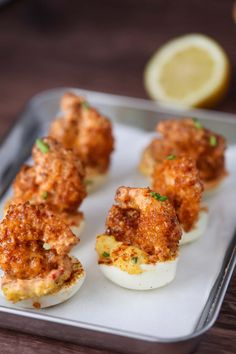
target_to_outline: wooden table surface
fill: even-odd
[[[232,18],[233,0],[184,0],[180,1],[160,0],[121,0],[117,1],[103,0],[72,1],[60,0],[18,0],[2,8],[0,14],[0,136],[4,133],[30,97],[40,91],[50,88],[62,86],[72,86],[112,93],[138,97],[146,97],[143,85],[142,73],[145,63],[156,48],[170,38],[190,32],[201,32],[213,37],[220,42],[228,54],[232,64],[232,80],[230,90],[226,98],[216,109],[236,113],[236,26]],[[215,325],[204,337],[196,352],[198,354],[232,354],[236,352],[236,275],[234,275],[226,295],[220,315]],[[75,353],[104,354],[109,352],[82,347],[72,344],[0,329],[0,353],[70,354]]]

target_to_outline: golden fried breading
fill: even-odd
[[[157,164],[154,170],[152,177],[153,185],[152,184],[153,189],[161,194],[168,196],[176,211],[180,223],[183,227],[184,231],[188,232],[193,228],[198,219],[201,206],[201,197],[203,190],[203,185],[200,179],[199,172],[196,167],[196,163],[191,158],[186,156],[178,157],[171,155],[171,160],[165,159],[161,164]]]
[[[20,170],[15,179],[14,184],[13,182],[14,197],[15,203],[18,198],[20,199],[18,200],[22,202],[31,200],[38,191],[38,187],[35,181],[35,169],[30,166],[27,165],[23,165]]]
[[[45,190],[48,194],[47,203],[60,206],[60,210],[76,210],[86,196],[86,186],[83,184],[84,172],[81,162],[76,157],[74,153],[70,150],[65,149],[60,143],[51,138],[44,138],[43,140],[48,146],[50,150],[46,153],[42,153],[36,144],[34,147],[32,153],[33,158],[35,162],[35,181],[39,188],[39,192],[44,192]]]
[[[181,229],[179,224],[173,207],[168,200],[162,201],[156,199],[155,194],[148,188],[136,188],[120,187],[117,191],[115,200],[119,204],[111,206],[106,222],[107,229],[105,234],[113,235],[117,240],[129,245],[135,246],[146,252],[150,255],[153,262],[169,260],[177,255],[179,241],[181,237]]]
[[[52,213],[47,206],[42,204],[32,205],[28,201],[27,203],[9,206],[6,216],[0,224],[0,266],[8,277],[22,279],[30,279],[39,275],[41,276],[47,273],[53,269],[57,269],[59,264],[64,261],[66,255],[74,245],[78,242],[78,238],[74,235],[68,226],[59,218]]]
[[[16,203],[30,200],[34,203],[42,203],[46,202],[54,210],[59,212],[66,211],[73,211],[77,209],[86,195],[86,188],[83,182],[84,174],[83,166],[74,153],[70,150],[65,149],[60,143],[51,138],[40,139],[47,148],[47,153],[40,150],[39,146],[35,145],[32,153],[34,161],[34,165],[31,167],[25,165],[17,176],[13,186],[14,193],[13,202]]]
[[[111,122],[106,118],[98,113],[94,108],[90,107],[86,101],[83,98],[72,93],[67,93],[62,97],[61,107],[64,112],[64,117],[54,120],[51,125],[49,135],[62,143],[67,148],[75,149],[74,150],[85,165],[86,175],[97,173],[105,173],[109,166],[111,153],[114,147],[114,140],[112,134],[112,129]]]
[[[165,159],[168,155],[172,154],[176,151],[175,150],[172,145],[168,143],[168,141],[156,138],[151,141],[151,142],[144,150],[142,154],[139,166],[140,171],[145,175],[149,177],[152,175],[154,168],[157,163],[161,163],[163,159]]]
[[[157,131],[162,134],[164,140],[167,145],[172,146],[172,151],[169,150],[169,153],[178,154],[185,154],[192,157],[196,162],[197,167],[199,170],[201,179],[206,182],[220,178],[226,174],[225,167],[224,154],[226,147],[225,139],[221,136],[205,128],[197,121],[193,119],[187,118],[186,119],[176,120],[177,119],[162,121],[157,125]],[[156,159],[160,151],[157,151],[153,157]]]
[[[81,106],[82,103],[86,100],[82,97],[75,94],[71,92],[66,92],[61,99],[60,106],[62,112],[66,112],[73,111],[75,112],[80,110]],[[67,118],[68,118],[72,116],[67,116]]]
[[[157,139],[153,139],[153,140],[149,146],[151,156],[154,156],[155,158],[154,165],[157,163],[161,163],[167,156],[173,154],[177,154],[177,150],[176,149],[168,140],[159,139],[155,138]]]

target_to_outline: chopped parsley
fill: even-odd
[[[41,197],[42,199],[46,200],[48,197],[48,193],[49,192],[46,191],[42,192]]]
[[[166,196],[161,196],[159,193],[155,192],[152,191],[151,194],[151,196],[155,199],[159,201],[165,201],[169,198]]]
[[[45,243],[44,242],[43,247],[45,250],[50,250],[51,248],[50,244],[49,243]]]
[[[83,109],[88,110],[90,107],[89,103],[87,101],[83,101],[81,105]]]
[[[133,264],[137,264],[138,261],[138,257],[132,257],[131,261]]]
[[[202,129],[203,127],[199,120],[196,118],[191,119],[193,120],[194,124],[197,129]]]
[[[110,255],[108,252],[103,252],[102,256],[103,254],[103,257],[107,258],[111,256]]]
[[[210,146],[215,147],[217,144],[217,140],[215,136],[213,135],[209,137],[211,138],[209,140]]]
[[[173,160],[177,157],[174,155],[168,155],[167,158],[169,160]]]
[[[42,153],[47,153],[49,150],[49,145],[45,143],[42,139],[37,139],[36,142],[36,144],[39,149]]]

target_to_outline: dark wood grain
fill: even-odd
[[[60,86],[72,86],[130,96],[145,97],[142,74],[146,62],[156,48],[172,37],[191,32],[199,32],[204,33],[218,40],[228,53],[232,66],[232,80],[229,93],[225,99],[216,109],[223,111],[236,113],[236,26],[232,17],[233,0],[184,0],[180,1],[162,0],[122,0],[118,1],[102,0],[72,1],[60,0],[18,0],[0,9],[0,136],[6,130],[31,96],[42,90]],[[198,348],[196,354],[232,354],[236,352],[236,274],[228,291],[219,317],[214,327],[206,334]],[[0,329],[0,353],[49,354],[53,353],[62,354],[84,353],[89,354],[105,354],[109,352],[81,347],[76,345]]]
[[[53,340],[46,338],[35,336],[30,336],[22,333],[6,330],[0,329],[0,341],[1,345],[0,349],[0,353],[14,354],[16,353],[31,354],[35,353],[40,354],[76,354],[112,354],[112,352],[80,346],[68,343]]]

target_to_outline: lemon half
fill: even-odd
[[[230,66],[228,58],[223,49],[212,39],[206,36],[199,34],[190,34],[172,40],[163,46],[155,53],[147,64],[144,75],[145,86],[148,93],[152,99],[181,106],[190,107],[211,107],[220,101],[227,91],[230,77]]]

